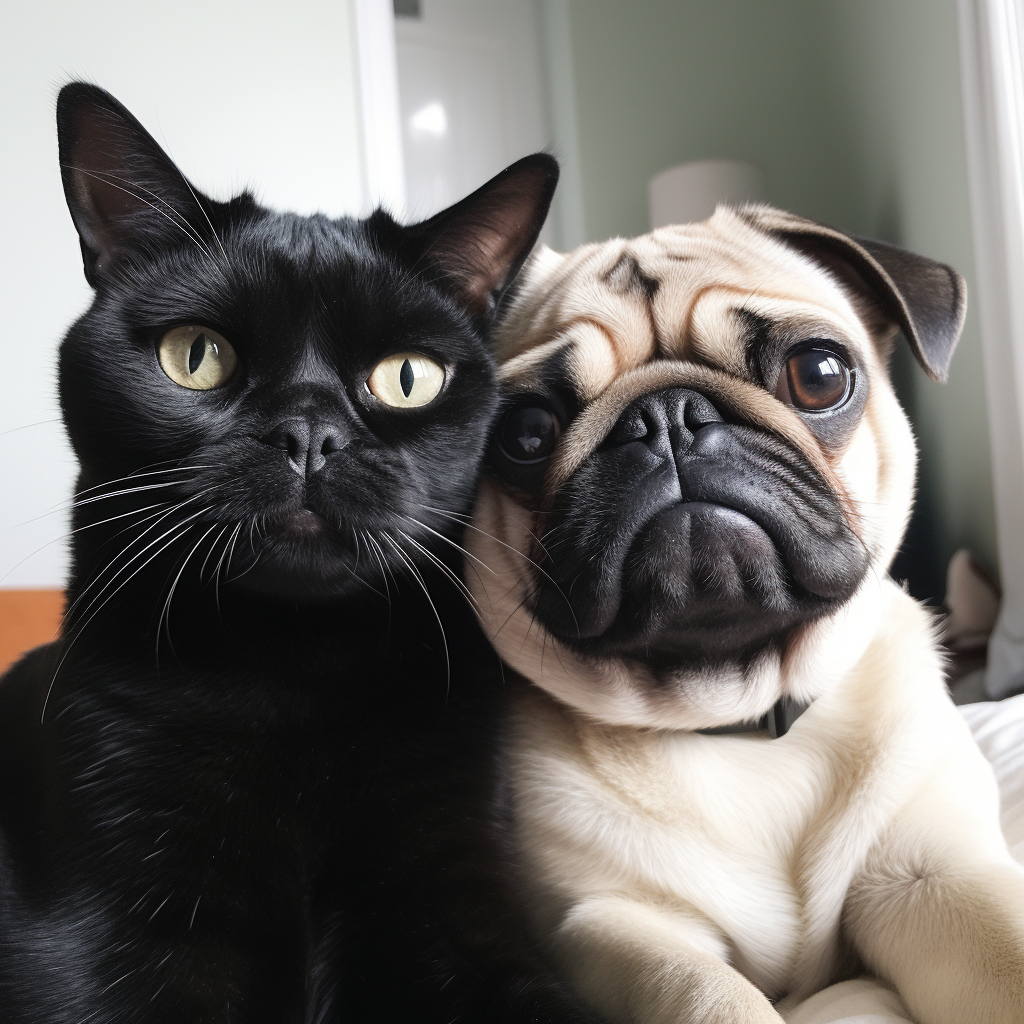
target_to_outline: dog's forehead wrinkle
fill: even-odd
[[[645,273],[636,254],[626,249],[613,266],[602,275],[602,280],[612,289],[631,293],[650,301],[658,290],[660,285],[658,278]]]

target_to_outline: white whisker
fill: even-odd
[[[409,568],[420,585],[437,620],[440,630],[445,653],[446,665],[446,698],[450,694],[451,668],[449,652],[446,635],[442,621],[422,577],[412,560],[401,547],[387,532],[382,533],[384,539],[390,543],[399,557]]]

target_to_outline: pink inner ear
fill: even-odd
[[[544,221],[557,179],[557,163],[545,154],[533,154],[512,165],[465,199],[422,224],[412,226],[414,237],[421,241],[423,255],[433,263],[471,314],[478,315],[487,311],[493,294],[506,288],[529,253]]]
[[[478,255],[473,261],[462,288],[465,297],[474,313],[479,313],[485,309],[491,293],[501,286],[508,271],[508,264],[516,253],[509,251],[513,243],[508,237],[495,230],[487,230],[478,234],[474,240],[473,247]]]
[[[87,106],[78,112],[76,127],[76,141],[70,155],[72,167],[79,174],[78,190],[82,203],[100,220],[128,215],[139,208],[140,200],[130,190],[131,140],[124,137],[108,112],[96,107]]]

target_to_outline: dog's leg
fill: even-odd
[[[580,902],[571,909],[553,936],[557,956],[578,992],[617,1024],[781,1024],[782,1019],[762,992],[726,962],[727,944],[711,923],[694,911],[693,916],[619,897],[601,897]]]
[[[932,797],[915,802],[912,811],[905,813],[875,850],[852,885],[844,914],[845,925],[866,964],[895,985],[908,1008],[919,1024],[1024,1024],[1024,871],[1010,859],[990,820],[963,813],[955,800]]]

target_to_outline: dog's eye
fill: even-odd
[[[798,409],[815,412],[828,410],[840,405],[849,397],[853,378],[852,371],[842,356],[831,349],[812,347],[803,349],[789,356],[779,378],[775,394],[779,400]]]
[[[553,452],[561,431],[559,420],[548,408],[533,400],[519,404],[506,412],[499,425],[497,432],[497,442],[503,454],[515,463],[523,465],[537,464],[546,460]]]

